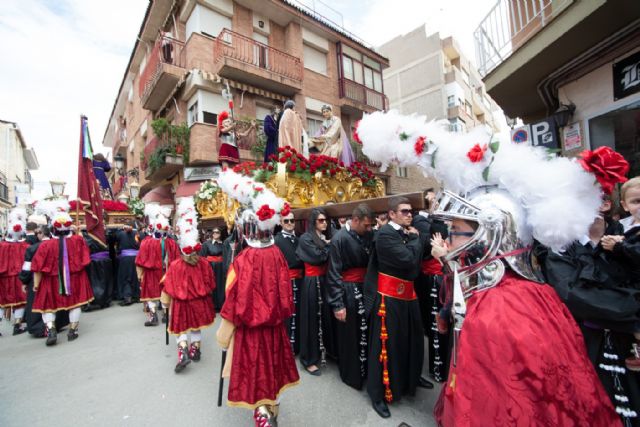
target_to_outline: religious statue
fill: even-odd
[[[274,105],[271,114],[265,116],[264,119],[263,126],[264,132],[267,138],[265,147],[264,158],[265,163],[269,161],[269,156],[277,154],[278,142],[278,118],[280,114],[280,108],[278,105]]]
[[[332,107],[328,105],[324,105],[321,110],[324,120],[318,133],[315,137],[311,138],[311,142],[319,152],[320,154],[336,158],[344,163],[345,166],[349,166],[356,161],[349,140],[345,131],[342,126],[341,119],[333,114]]]
[[[302,145],[303,126],[302,121],[298,113],[294,110],[295,102],[289,99],[284,105],[284,110],[280,119],[278,138],[278,147],[284,147],[289,146],[300,153],[304,153]]]

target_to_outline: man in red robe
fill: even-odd
[[[288,205],[257,183],[248,183],[245,178],[240,185],[252,187],[247,190],[240,188],[238,192],[246,194],[263,193],[257,197],[259,209],[253,202],[255,213],[247,208],[237,226],[244,230],[244,237],[248,247],[241,252],[233,262],[227,277],[226,299],[221,312],[222,322],[217,334],[218,342],[223,349],[229,349],[223,376],[230,376],[228,398],[228,405],[254,410],[254,419],[257,426],[270,426],[276,423],[280,395],[283,391],[299,382],[299,378],[285,323],[295,311],[288,266],[285,257],[274,243],[272,232],[281,217],[289,214]],[[236,173],[222,173],[218,181],[223,189],[228,178],[233,184]]]
[[[1,320],[6,309],[12,314],[14,321],[13,335],[18,335],[26,331],[22,326],[26,302],[26,294],[21,281],[19,279],[19,274],[22,269],[25,251],[30,246],[25,240],[26,213],[24,209],[16,208],[11,211],[9,215],[8,234],[5,241],[0,243],[0,318]]]
[[[158,214],[152,221],[154,232],[151,238],[147,238],[142,241],[136,260],[137,272],[141,288],[141,295],[140,300],[146,303],[148,310],[148,319],[145,323],[145,326],[154,326],[158,325],[158,319],[157,310],[161,295],[162,288],[161,281],[169,264],[179,258],[180,252],[179,248],[175,241],[167,236],[169,226],[167,218],[163,214]]]
[[[57,343],[57,332],[54,325],[57,311],[69,310],[70,328],[67,335],[68,340],[72,341],[78,338],[78,329],[81,307],[94,299],[90,282],[85,268],[90,264],[90,251],[82,236],[71,234],[72,221],[67,212],[58,212],[52,216],[53,239],[44,241],[39,246],[31,262],[31,270],[34,274],[34,288],[36,292],[33,304],[32,312],[41,312],[46,326],[47,341],[45,345],[50,346]]]

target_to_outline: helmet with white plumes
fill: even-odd
[[[504,272],[503,260],[516,273],[530,280],[542,282],[542,275],[531,250],[534,239],[553,250],[561,250],[584,235],[598,214],[602,191],[583,160],[555,157],[542,148],[511,143],[508,134],[493,134],[488,127],[478,127],[467,133],[448,132],[448,122],[427,122],[425,116],[403,116],[394,110],[386,113],[378,112],[365,116],[358,125],[357,134],[363,145],[363,153],[386,168],[391,164],[420,167],[425,175],[433,177],[443,184],[445,190],[440,195],[434,215],[446,220],[459,219],[475,223],[477,227],[472,238],[463,246],[449,253],[444,259],[452,266],[465,262],[460,275],[461,281],[477,275],[477,287],[493,286],[501,279]]]
[[[25,208],[14,208],[9,212],[8,219],[7,241],[22,241],[25,237],[27,216]]]
[[[191,197],[184,197],[179,199],[177,209],[177,216],[176,231],[178,235],[178,244],[183,255],[189,256],[200,253],[201,245],[199,242],[198,220],[193,198]]]
[[[238,201],[241,206],[235,217],[238,234],[252,247],[267,247],[273,245],[273,231],[276,225],[280,223],[280,218],[289,214],[290,210],[289,204],[284,200],[278,197],[263,184],[255,181],[251,178],[239,174],[230,169],[225,169],[217,179],[217,183],[221,190],[231,198]]]
[[[148,223],[151,229],[151,235],[155,238],[160,238],[166,235],[169,230],[169,217],[171,213],[171,209],[160,205],[156,203],[146,203],[144,210],[144,214],[147,218]]]

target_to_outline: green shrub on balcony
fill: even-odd
[[[160,148],[165,148],[164,156],[160,150],[159,154],[162,159],[161,167],[164,162],[166,155],[177,157],[182,156],[184,164],[188,164],[189,160],[190,127],[185,123],[175,125],[171,124],[166,118],[159,118],[152,121],[151,126],[156,136],[160,141],[160,146],[154,151],[154,155]],[[149,167],[151,167],[151,159],[149,159]]]

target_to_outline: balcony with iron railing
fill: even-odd
[[[176,86],[186,73],[184,66],[184,43],[178,40],[165,36],[161,36],[156,41],[139,80],[139,90],[141,101],[143,108],[153,111],[157,111],[171,94],[175,90]]]
[[[478,68],[479,73],[484,77],[497,67],[529,40],[538,33],[571,4],[576,0],[498,0],[474,32],[474,36]]]
[[[339,81],[339,90],[340,98],[342,98],[355,102],[350,105],[344,105],[342,108],[349,112],[349,107],[364,111],[371,112],[378,110],[386,110],[388,106],[388,99],[384,94],[368,87],[364,85],[342,77]]]
[[[302,86],[303,67],[300,59],[291,55],[228,29],[223,29],[216,39],[214,45],[214,68],[213,72],[221,76],[287,95],[291,95],[301,90]]]

